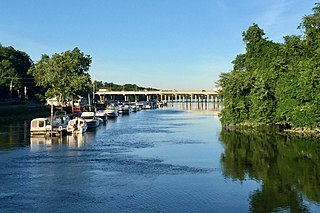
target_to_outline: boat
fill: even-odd
[[[95,112],[84,112],[81,114],[81,118],[82,118],[86,121],[88,128],[95,128],[99,126],[102,122],[102,119],[101,119],[97,117],[96,118]]]
[[[69,121],[67,127],[67,132],[73,134],[81,134],[85,132],[86,132],[86,131],[88,127],[87,123],[83,118],[75,117],[75,118]]]
[[[139,107],[138,106],[135,102],[131,102],[133,103],[130,103],[131,111],[133,112],[137,112]]]
[[[150,102],[144,102],[142,108],[142,109],[147,110],[147,109],[151,109],[151,105]]]
[[[114,118],[114,117],[118,117],[118,106],[117,106],[113,104],[112,105],[108,105],[106,109],[107,117]]]
[[[107,114],[106,110],[100,109],[101,110],[97,110],[96,113],[96,117],[101,118],[103,121],[104,122],[108,121],[107,120]]]
[[[124,103],[121,105],[119,105],[118,113],[125,114],[130,114],[131,110],[131,107],[129,103]]]
[[[62,111],[56,111],[53,117],[53,128],[63,128],[61,129],[66,130],[69,120],[70,122],[70,118],[67,114],[66,111],[60,110]]]
[[[63,134],[64,133],[64,129],[61,126],[53,128],[51,124],[50,123],[49,118],[36,118],[32,120],[30,124],[30,132],[31,136],[38,135],[46,135],[59,136]]]

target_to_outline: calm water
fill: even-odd
[[[170,108],[158,110],[142,111],[125,116],[121,116],[114,120],[109,120],[107,124],[94,131],[86,133],[82,136],[69,136],[59,139],[29,138],[29,122],[15,123],[0,127],[0,212],[320,212],[320,143],[316,140],[307,140],[276,136],[244,135],[222,131],[217,116],[209,113],[196,113]]]

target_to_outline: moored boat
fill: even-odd
[[[138,107],[136,103],[135,102],[131,102],[133,103],[130,103],[131,111],[133,112],[137,112],[138,111]]]
[[[82,118],[77,117],[73,119],[68,122],[67,131],[68,133],[75,134],[81,134],[85,132],[86,132],[86,131],[88,127],[87,122]]]
[[[67,114],[66,111],[56,111],[53,117],[53,128],[59,128],[65,130],[66,130],[69,120],[70,122],[70,118]]]
[[[107,117],[113,118],[114,117],[118,117],[118,108],[117,106],[112,104],[113,105],[108,105],[106,109]]]
[[[81,118],[83,118],[86,122],[88,126],[88,128],[95,128],[99,126],[101,122],[102,119],[101,119],[97,117],[96,116],[94,112],[84,112],[81,114]]]
[[[106,110],[104,110],[100,109],[102,110],[97,110],[96,113],[96,117],[101,118],[103,121],[104,122],[108,121],[107,120],[107,114]]]
[[[123,103],[125,104],[119,105],[119,109],[118,112],[122,114],[130,114],[131,110],[131,106],[127,103]]]
[[[36,135],[46,135],[59,136],[63,134],[64,130],[61,126],[53,128],[51,124],[50,123],[49,118],[35,118],[37,119],[33,119],[30,124],[30,132],[31,136]]]

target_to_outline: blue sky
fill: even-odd
[[[53,0],[0,0],[1,9],[0,16],[0,43],[4,46],[11,46],[29,54],[33,61],[37,62],[43,54],[51,55],[55,53],[60,53],[77,47],[86,54],[91,55],[93,59],[92,65],[89,72],[94,80],[118,83],[119,84],[132,83],[147,87],[153,87],[161,89],[214,89],[220,73],[230,71],[232,67],[232,61],[238,54],[243,53],[245,48],[242,38],[242,33],[255,22],[263,29],[270,40],[282,42],[282,36],[302,33],[297,29],[303,16],[312,13],[312,9],[317,1],[307,0],[242,0],[237,1],[225,0]]]

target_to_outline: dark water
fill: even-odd
[[[173,109],[163,109],[161,110],[142,111],[110,121],[98,129],[80,136],[70,136],[54,139],[29,137],[29,122],[14,123],[0,127],[0,212],[320,212],[320,143],[316,140],[308,140],[277,136],[245,135],[222,131],[217,116],[205,113],[194,113]]]

